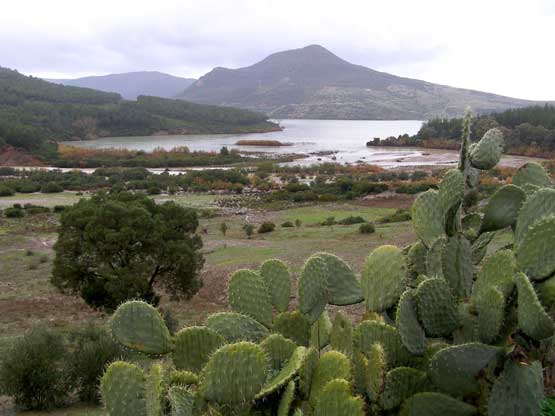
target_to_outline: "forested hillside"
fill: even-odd
[[[183,101],[141,96],[135,101],[124,101],[119,94],[102,92],[91,89],[58,85],[39,79],[22,75],[15,71],[0,67],[0,146],[6,144],[47,158],[54,156],[56,149],[54,142],[63,140],[84,139],[108,136],[147,135],[162,133],[186,134],[193,133],[225,133],[267,131],[277,129],[276,125],[267,121],[267,116],[259,113],[231,108],[195,104]]]
[[[505,151],[511,154],[544,157],[555,157],[555,107],[551,105],[541,105],[507,110],[502,112],[477,116],[473,121],[471,133],[471,140],[476,141],[482,137],[489,128],[499,128],[503,133],[505,141]],[[462,129],[463,118],[434,118],[424,123],[418,133],[414,136],[404,135],[397,137],[390,137],[382,141],[369,142],[368,145],[405,146],[418,146],[434,148],[444,148],[455,149],[459,147],[459,140]]]

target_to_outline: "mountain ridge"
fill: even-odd
[[[47,81],[68,86],[74,86],[94,89],[107,92],[115,92],[120,94],[123,98],[133,100],[142,95],[149,96],[154,96],[164,98],[173,98],[181,91],[187,88],[196,80],[192,78],[184,78],[157,71],[136,71],[122,73],[83,77],[74,79],[44,79]]]
[[[198,103],[231,106],[264,112],[274,118],[353,119],[427,119],[437,117],[453,117],[462,115],[469,104],[477,114],[531,105],[546,102],[518,99],[491,93],[443,85],[394,75],[351,63],[339,57],[320,45],[310,45],[303,48],[277,52],[252,65],[236,69],[217,67],[200,78],[176,97]]]

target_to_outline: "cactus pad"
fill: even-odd
[[[392,368],[408,364],[411,358],[409,352],[402,343],[400,335],[396,328],[381,322],[373,321],[364,321],[354,329],[354,350],[367,354],[372,344],[379,343],[383,346],[385,353],[388,368]]]
[[[168,398],[170,403],[171,409],[171,416],[193,416],[194,406],[194,396],[192,392],[188,389],[184,387],[180,386],[174,386],[169,389],[168,394]]]
[[[287,311],[291,294],[291,275],[289,269],[282,261],[275,259],[264,261],[260,268],[260,273],[265,282],[269,292],[273,306],[277,311],[282,312]]]
[[[327,286],[327,280],[328,273],[326,261],[321,257],[312,255],[305,263],[298,280],[298,298],[300,311],[306,316],[310,323],[315,322],[324,310],[328,301]]]
[[[473,167],[482,170],[488,170],[493,168],[500,160],[503,151],[504,145],[503,135],[500,129],[495,128],[487,131],[482,138],[471,150],[469,155],[471,163]]]
[[[532,225],[539,220],[551,215],[555,215],[555,189],[546,188],[545,189],[541,189],[529,196],[523,204],[519,212],[515,229],[514,236],[515,245],[518,246]]]
[[[474,264],[477,264],[481,262],[486,254],[488,245],[496,234],[496,232],[487,232],[479,235],[477,239],[472,243],[472,259]]]
[[[539,164],[535,162],[529,162],[520,167],[515,175],[513,176],[512,183],[520,187],[526,184],[534,185],[540,187],[546,187],[550,185],[551,181],[545,169]]]
[[[399,302],[396,317],[396,325],[399,331],[400,337],[403,344],[412,354],[421,355],[425,352],[426,346],[426,342],[425,333],[418,320],[417,312],[414,297],[414,290],[407,290],[402,295]]]
[[[443,269],[442,260],[443,252],[447,239],[443,237],[435,240],[429,249],[427,254],[426,261],[426,271],[425,275],[432,277],[443,277]]]
[[[228,295],[230,305],[235,312],[250,316],[267,327],[270,327],[272,322],[272,305],[268,289],[264,280],[257,272],[244,269],[234,272],[229,281]]]
[[[428,250],[422,242],[419,241],[413,244],[412,244],[407,254],[407,264],[409,273],[412,280],[416,279],[419,275],[426,274],[426,258]]]
[[[289,416],[291,406],[295,397],[295,383],[292,379],[288,384],[281,397],[278,408],[277,416]]]
[[[319,355],[318,351],[314,348],[309,348],[306,352],[303,362],[299,371],[299,385],[300,391],[302,395],[305,399],[309,399],[311,385],[314,372],[319,360]]]
[[[379,312],[384,310],[392,306],[396,303],[406,287],[407,279],[407,269],[405,256],[399,248],[388,245],[376,248],[368,257],[362,272],[362,286],[367,310]]]
[[[456,208],[460,205],[464,195],[464,178],[462,172],[457,169],[451,169],[444,175],[439,185],[439,198],[443,209],[444,215]]]
[[[364,299],[362,295],[360,284],[355,274],[349,266],[341,259],[333,254],[325,253],[314,254],[325,261],[327,268],[327,278],[326,276],[328,295],[328,303],[335,305],[349,305],[359,303]]]
[[[331,334],[332,324],[328,314],[326,311],[323,312],[318,320],[312,324],[311,329],[310,346],[314,347],[318,349],[322,349],[330,343],[330,338]]]
[[[519,211],[526,198],[525,192],[520,188],[514,185],[505,185],[497,190],[488,201],[484,211],[484,215],[481,226],[481,232],[494,231],[515,225]]]
[[[521,364],[507,360],[504,370],[493,386],[488,403],[488,416],[529,416],[540,415],[542,402],[544,398],[544,388],[542,367],[538,361],[531,364]]]
[[[552,311],[555,306],[555,277],[552,277],[542,282],[537,285],[538,295],[539,300],[546,310]]]
[[[444,215],[442,203],[440,199],[438,191],[431,189],[422,193],[417,197],[412,206],[412,221],[416,233],[425,245],[429,248],[434,241],[438,238],[444,236]]]
[[[103,401],[110,415],[115,416],[146,416],[145,387],[145,382],[146,378],[144,373],[138,366],[126,362],[116,361],[110,365],[102,377],[100,384],[100,390]]]
[[[148,416],[162,416],[163,414],[165,386],[164,379],[165,377],[163,368],[159,363],[155,363],[151,367],[149,374],[145,381],[146,414]]]
[[[366,392],[370,401],[377,404],[381,399],[381,397],[384,386],[387,362],[383,346],[379,343],[373,343],[370,347],[367,353],[366,374]]]
[[[518,246],[516,250],[516,256],[518,267],[524,272],[533,280],[540,280],[551,275],[555,270],[555,254],[553,250],[555,246],[555,216],[551,215],[537,221],[530,227]]]
[[[310,390],[310,402],[313,406],[318,402],[326,384],[330,381],[337,378],[348,380],[351,380],[351,365],[349,359],[342,353],[335,351],[328,351],[321,356],[313,372]]]
[[[260,347],[264,350],[269,359],[270,367],[273,371],[280,371],[284,365],[291,357],[296,348],[296,344],[292,341],[279,334],[271,334],[260,343]]]
[[[268,331],[267,328],[257,321],[247,315],[231,312],[221,312],[210,315],[207,319],[206,325],[209,329],[220,335],[228,342],[235,342],[243,340],[255,342],[259,341],[268,335]]]
[[[536,293],[532,284],[523,272],[516,275],[516,282],[518,294],[518,323],[519,327],[525,334],[534,339],[539,341],[551,337],[554,333],[554,323],[542,306],[539,301]]]
[[[349,356],[352,354],[353,348],[353,326],[350,320],[340,312],[336,312],[332,325],[330,340],[332,349],[343,353]]]
[[[391,410],[401,405],[404,400],[417,393],[425,391],[429,384],[427,374],[422,371],[407,367],[397,367],[387,373],[385,377],[384,390],[382,396],[382,405],[385,410]]]
[[[457,310],[455,300],[448,284],[445,280],[437,278],[424,280],[417,288],[415,297],[419,317],[428,336],[435,337],[449,336],[458,326]]]
[[[500,348],[479,343],[470,343],[449,347],[438,351],[432,358],[429,365],[431,378],[436,387],[445,392],[454,396],[461,396],[465,397],[471,394],[479,392],[479,385],[477,377],[480,372],[484,368],[497,357],[500,352]]]
[[[490,287],[494,287],[500,290],[504,297],[508,298],[514,287],[514,278],[516,271],[516,261],[512,250],[500,250],[488,257],[482,262],[482,266],[477,275],[476,283],[474,283],[471,300],[474,304]]]
[[[172,342],[170,333],[160,313],[152,306],[142,301],[129,301],[119,306],[111,320],[111,330],[116,339],[123,345],[127,347],[143,353],[160,355],[168,353],[172,347]]]
[[[195,326],[181,329],[175,336],[175,348],[172,354],[173,362],[177,369],[186,370],[198,373],[206,363],[211,353],[218,348],[224,343],[224,338],[217,333],[206,327],[200,326]]]
[[[276,376],[269,381],[256,396],[257,399],[264,397],[276,391],[288,383],[299,371],[304,362],[307,353],[307,349],[301,346],[296,348],[287,363]]]
[[[199,381],[198,379],[198,375],[194,373],[188,371],[180,370],[174,370],[170,372],[168,378],[168,384],[171,386],[179,386],[186,387],[192,385],[197,385]]]
[[[349,416],[364,416],[364,403],[361,398],[352,396],[349,383],[345,380],[338,378],[328,382],[323,389],[320,399],[316,405],[314,411],[314,416],[336,416],[340,415]]]
[[[268,365],[266,356],[260,347],[249,342],[241,342],[226,345],[215,351],[201,373],[199,393],[208,401],[221,404],[236,405],[252,401],[263,385],[266,378],[266,373]]]
[[[285,337],[293,341],[298,345],[308,347],[310,339],[311,325],[304,315],[297,311],[291,312],[284,312],[276,316],[274,321],[273,330],[274,332],[279,333]]]
[[[401,409],[400,416],[443,416],[447,415],[452,416],[473,416],[477,414],[477,410],[475,407],[455,399],[442,393],[428,392],[418,393],[406,400]]]
[[[502,292],[497,288],[492,286],[486,290],[476,303],[476,308],[478,312],[478,325],[479,337],[482,342],[491,343],[497,339],[499,335],[504,322],[505,314],[505,298]]]
[[[449,238],[446,243],[441,255],[443,276],[450,286],[455,297],[462,299],[469,297],[472,289],[473,279],[472,249],[469,241],[461,234],[457,234]]]

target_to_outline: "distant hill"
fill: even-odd
[[[183,78],[155,71],[142,71],[140,72],[133,72],[100,76],[91,76],[74,79],[45,79],[48,81],[65,85],[89,88],[107,92],[116,92],[126,99],[134,100],[141,95],[155,96],[165,98],[174,98],[175,95],[187,88],[195,81],[195,79]]]
[[[429,119],[435,117],[450,117],[463,115],[466,106],[471,106],[475,113],[491,112],[530,105],[535,102],[506,97],[488,93],[445,86],[423,81],[395,76],[350,63],[340,58],[321,46],[314,45],[303,48],[276,53],[251,66],[238,69],[216,68],[203,76],[177,97],[196,102],[232,106],[264,112],[275,118],[352,119]]]
[[[64,140],[87,139],[100,137],[163,134],[241,133],[273,131],[279,126],[267,121],[267,116],[261,113],[233,108],[197,104],[184,101],[145,96],[139,96],[136,102],[123,100],[119,94],[102,92],[92,89],[67,86],[51,83],[38,78],[25,76],[16,71],[0,67],[0,148],[5,144],[46,158],[55,156],[56,148],[53,142]]]

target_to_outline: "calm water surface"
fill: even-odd
[[[276,119],[284,129],[278,132],[232,135],[182,135],[158,136],[115,137],[76,142],[67,142],[71,145],[90,148],[121,148],[150,151],[156,148],[170,149],[181,146],[186,146],[192,151],[217,151],[223,146],[244,151],[264,152],[274,154],[296,153],[305,154],[306,158],[294,162],[304,164],[331,161],[332,156],[319,156],[312,153],[331,151],[338,151],[335,155],[337,162],[348,163],[359,161],[370,163],[379,162],[379,164],[399,164],[402,158],[406,165],[412,159],[422,157],[422,149],[366,148],[366,142],[376,137],[384,138],[406,133],[414,135],[422,125],[422,121],[380,121],[320,120]],[[252,140],[277,140],[292,144],[291,146],[275,147],[237,146],[236,142],[243,139]]]

